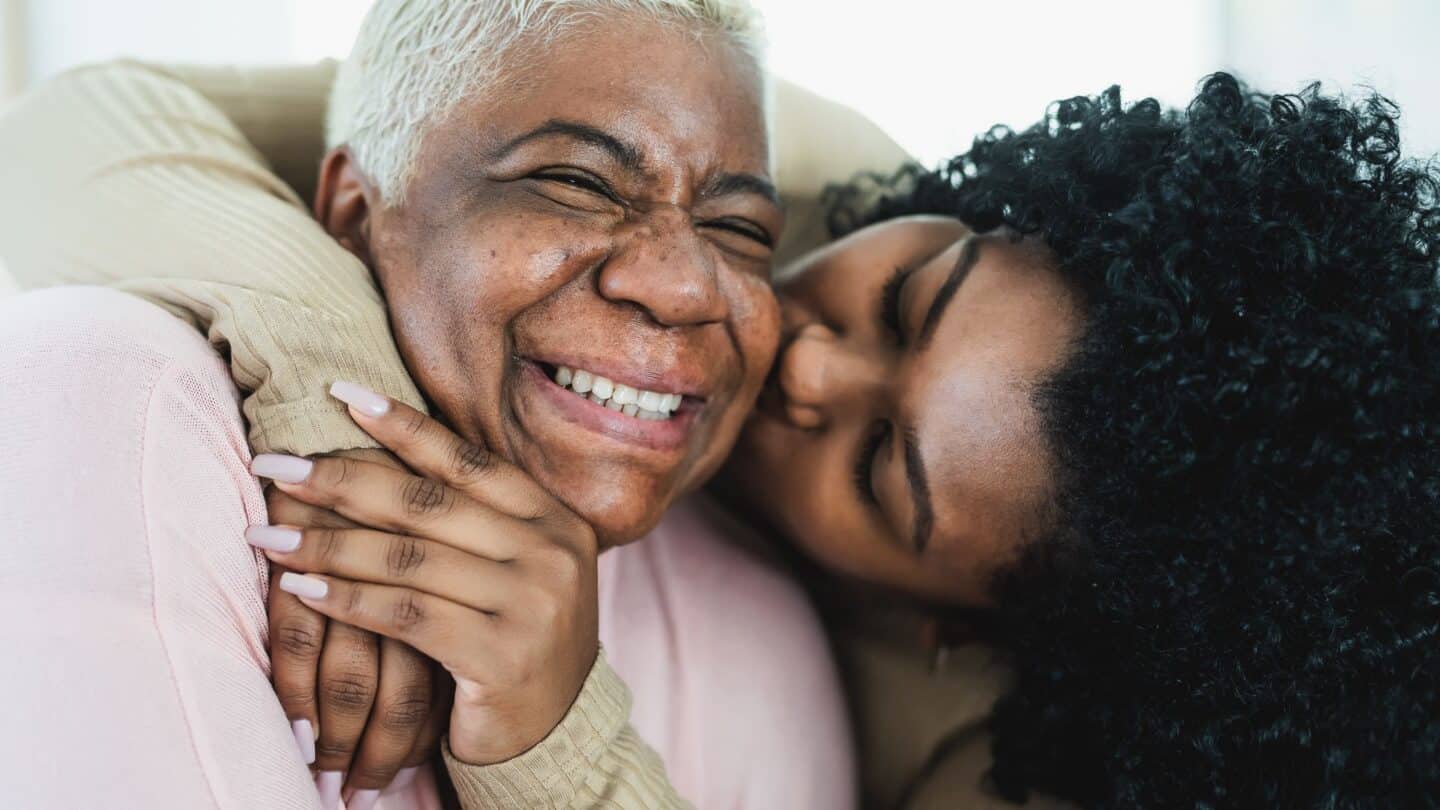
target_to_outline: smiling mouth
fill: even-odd
[[[670,420],[686,400],[682,394],[638,389],[585,370],[562,366],[553,366],[544,369],[556,385],[592,402],[627,416],[647,421],[663,421]]]
[[[638,388],[578,367],[524,358],[525,378],[538,400],[550,403],[548,411],[568,423],[637,449],[664,453],[666,458],[688,446],[701,415],[707,410],[708,398],[697,391],[661,391]],[[571,442],[571,447],[582,448],[590,446]],[[534,411],[535,418],[541,418],[542,411]]]

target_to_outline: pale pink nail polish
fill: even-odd
[[[277,526],[251,526],[246,529],[245,534],[247,540],[251,545],[264,549],[285,553],[292,552],[299,548],[303,534],[298,530],[290,528]]]
[[[288,483],[301,483],[307,479],[313,469],[313,462],[296,456],[273,454],[261,454],[254,457],[251,464],[251,470],[254,475]]]
[[[292,722],[292,730],[303,759],[306,764],[313,764],[316,756],[315,749],[315,736],[312,724],[309,720],[301,718]]]
[[[344,773],[339,771],[321,771],[316,778],[316,784],[322,807],[326,810],[338,810],[340,795],[344,780]]]
[[[335,381],[330,388],[330,394],[359,412],[368,416],[377,418],[386,414],[390,410],[391,404],[388,398],[355,383],[343,381]]]
[[[322,580],[306,575],[289,572],[284,572],[279,581],[279,587],[285,591],[299,597],[317,600],[324,599],[328,592],[328,584]]]
[[[373,810],[374,807],[380,796],[380,790],[368,789],[364,790],[356,790],[346,802],[346,810]]]

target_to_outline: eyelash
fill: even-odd
[[[602,181],[585,174],[561,171],[539,172],[534,176],[539,179],[561,183],[606,197],[613,202],[619,203],[619,197]],[[724,221],[705,223],[711,227],[729,231],[750,239],[769,248],[773,248],[773,238],[766,232],[760,229]]]
[[[600,180],[589,175],[576,172],[560,171],[537,172],[534,176],[539,179],[566,184],[578,189],[601,195],[613,202],[618,202],[618,198],[608,186]]]
[[[890,435],[891,429],[889,423],[877,422],[871,429],[869,434],[861,443],[853,471],[854,484],[863,501],[873,506],[878,505],[878,499],[874,491],[872,482],[874,462],[879,450]]]
[[[879,304],[878,319],[882,326],[898,339],[902,336],[900,312],[900,293],[905,281],[910,273],[904,268],[897,268],[882,288]]]
[[[773,247],[773,240],[769,233],[754,227],[729,221],[720,220],[704,223],[710,227],[726,230],[756,242],[768,248]]]

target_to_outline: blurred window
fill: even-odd
[[[1120,83],[1129,99],[1152,95],[1171,105],[1185,102],[1203,74],[1228,65],[1266,90],[1294,90],[1313,79],[1378,88],[1402,102],[1412,155],[1440,149],[1440,110],[1432,99],[1440,71],[1440,51],[1428,43],[1440,26],[1440,4],[1430,0],[1123,0],[1047,0],[1023,4],[945,0],[888,0],[882,3],[829,0],[756,0],[769,22],[772,68],[780,74],[864,112],[925,163],[963,151],[974,136],[998,121],[1022,126],[1037,119],[1050,101]],[[0,0],[0,93],[81,63],[127,55],[153,60],[252,63],[307,61],[344,56],[369,2],[363,0]]]

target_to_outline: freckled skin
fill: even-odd
[[[989,578],[1037,528],[1052,490],[1051,462],[1031,399],[1033,387],[1058,369],[1082,330],[1078,303],[1053,269],[1052,257],[1035,243],[1012,244],[1004,236],[982,236],[977,261],[950,303],[927,348],[902,344],[878,322],[880,290],[898,268],[934,255],[907,283],[901,303],[915,332],[957,258],[968,229],[956,219],[911,216],[873,226],[806,257],[783,274],[779,288],[787,337],[773,379],[719,480],[717,490],[841,577],[889,588],[932,602],[984,607]],[[882,421],[913,426],[924,456],[934,508],[934,532],[924,552],[917,553],[910,538],[914,515],[900,441],[880,447],[871,478],[880,506],[863,502],[854,483],[855,460],[874,426]]]
[[[760,83],[753,66],[727,42],[621,16],[584,24],[547,51],[529,51],[522,92],[495,91],[488,102],[466,102],[427,132],[403,205],[388,205],[378,199],[343,150],[331,154],[322,173],[320,219],[371,264],[388,301],[394,332],[407,367],[438,413],[462,435],[500,451],[592,524],[604,546],[628,542],[646,533],[678,496],[703,484],[726,456],[764,380],[778,340],[779,314],[768,280],[770,249],[710,223],[740,218],[779,238],[784,219],[777,206],[756,194],[705,195],[705,182],[720,172],[769,176]],[[662,452],[626,446],[561,420],[524,371],[526,358],[542,361],[579,348],[629,364],[637,375],[677,368],[705,381],[710,395],[682,450]],[[643,173],[628,172],[599,147],[565,138],[543,138],[496,157],[498,147],[556,117],[583,123],[636,146],[645,161]],[[580,170],[608,186],[620,202],[541,174]]]

